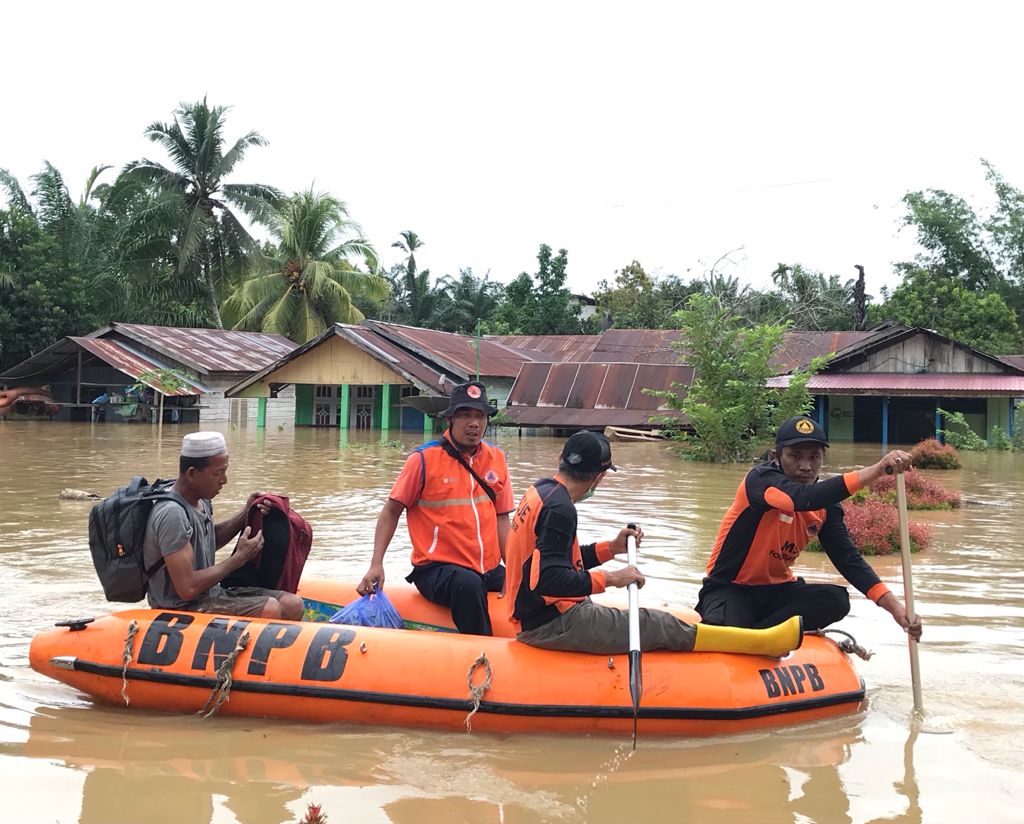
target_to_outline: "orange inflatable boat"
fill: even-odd
[[[31,667],[107,703],[174,712],[218,711],[222,713],[316,721],[463,729],[478,697],[471,729],[484,731],[630,734],[633,725],[627,654],[610,656],[537,650],[514,640],[504,601],[491,597],[494,638],[456,634],[448,611],[426,602],[412,587],[389,586],[387,592],[410,629],[382,629],[329,624],[316,619],[356,597],[353,585],[309,581],[298,592],[307,599],[307,620],[296,622],[133,608],[91,621],[76,621],[38,634],[30,646]],[[864,699],[864,685],[845,654],[831,639],[806,635],[801,648],[780,659],[740,654],[649,652],[642,656],[644,690],[639,711],[639,735],[713,735],[795,723],[856,712]],[[676,611],[682,619],[696,620],[692,612]]]

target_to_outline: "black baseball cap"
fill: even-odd
[[[467,408],[479,410],[491,416],[497,413],[497,409],[489,403],[486,392],[486,387],[481,381],[471,381],[457,385],[452,389],[448,408],[441,413],[441,417],[452,417],[458,409]]]
[[[587,430],[575,433],[569,437],[565,443],[560,457],[561,462],[582,473],[597,473],[609,470],[617,471],[617,467],[612,462],[611,447],[609,441],[603,434]]]
[[[825,447],[829,446],[828,440],[824,430],[818,423],[808,416],[801,415],[792,417],[780,426],[776,434],[776,449],[806,442],[817,443]]]

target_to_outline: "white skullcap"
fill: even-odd
[[[181,451],[181,456],[191,458],[199,458],[208,457],[227,452],[226,440],[221,432],[208,431],[188,434],[183,439]]]

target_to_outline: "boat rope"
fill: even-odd
[[[492,669],[486,653],[482,652],[473,663],[467,672],[467,682],[469,690],[468,700],[472,703],[472,708],[466,717],[465,723],[468,734],[472,731],[472,718],[480,708],[481,701],[485,693],[492,685]],[[482,683],[478,685],[473,684],[474,675],[480,667],[484,667],[485,677]]]
[[[831,628],[804,633],[808,635],[818,635],[826,638],[829,633],[832,633],[844,636],[844,640],[836,641],[830,638],[844,653],[856,655],[865,661],[870,659],[873,655],[873,652],[860,645],[852,635],[842,630]]]
[[[123,654],[122,681],[121,696],[127,707],[130,703],[127,691],[127,671],[132,658],[133,642],[138,630],[138,620],[132,619],[129,624],[126,636]]]
[[[197,711],[197,715],[208,718],[216,713],[224,702],[229,700],[233,679],[232,671],[239,655],[247,647],[250,640],[250,633],[246,630],[240,637],[233,651],[227,655],[216,671],[216,682],[209,697],[202,707]]]

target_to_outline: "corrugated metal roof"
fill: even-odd
[[[846,373],[814,375],[809,381],[807,387],[812,394],[859,394],[930,395],[999,395],[1024,396],[1024,375],[941,373],[902,374],[897,373]],[[790,376],[784,375],[770,379],[767,385],[779,388],[788,386]]]
[[[1024,372],[1024,355],[1005,355],[1003,356],[999,356],[999,360],[1008,365],[1023,372]]]
[[[363,324],[359,326],[339,323],[332,326],[319,335],[231,387],[225,393],[226,397],[236,396],[252,385],[270,376],[278,369],[319,346],[332,337],[339,336],[387,366],[426,393],[448,395],[454,385],[458,382]]]
[[[108,338],[117,333],[137,342],[202,374],[222,372],[233,373],[249,373],[263,368],[298,347],[294,342],[280,335],[204,328],[179,328],[136,324],[114,323],[110,328],[91,334],[89,338]]]
[[[770,364],[776,373],[786,373],[806,366],[812,359],[837,353],[877,335],[876,331],[849,331],[831,332],[809,331],[791,331],[786,333],[780,346],[773,353]]]
[[[538,356],[542,354],[551,357],[540,357],[539,360],[549,360],[557,362],[582,361],[588,360],[601,339],[602,335],[493,335],[486,339]]]
[[[651,330],[609,329],[604,333],[588,359],[592,362],[618,362],[664,364],[679,364],[682,352],[671,344],[682,339],[682,333],[678,330]]]
[[[117,370],[138,381],[145,374],[167,369],[174,369],[171,365],[133,350],[122,342],[108,339],[93,339],[82,337],[70,337],[70,339]],[[207,393],[209,389],[189,376],[175,370],[186,385],[180,389],[170,389],[163,386],[159,380],[148,379],[142,382],[166,396],[186,396]]]
[[[433,361],[442,369],[457,375],[463,379],[468,379],[477,373],[477,338],[471,336],[368,320],[361,324],[429,361]],[[480,339],[479,370],[481,377],[515,377],[523,363],[536,360],[538,356],[532,356],[485,337]]]
[[[83,350],[136,380],[144,373],[162,369],[174,369],[188,384],[187,389],[175,392],[166,391],[155,381],[146,383],[166,395],[195,395],[209,392],[208,387],[190,375],[183,373],[177,362],[169,362],[141,352],[126,341],[113,339],[69,336],[64,338],[4,373],[0,378],[5,381],[35,379],[58,370],[70,369]]]
[[[592,428],[608,425],[646,425],[651,414],[675,414],[661,407],[663,401],[646,393],[644,389],[664,390],[672,388],[673,383],[690,384],[694,370],[684,365],[576,362],[559,364],[543,363],[528,363],[523,365],[511,392],[507,412],[512,420],[525,425]]]

